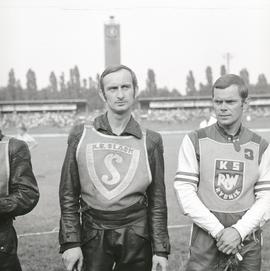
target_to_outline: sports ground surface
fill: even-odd
[[[23,217],[18,217],[15,222],[15,226],[19,237],[19,255],[22,265],[24,271],[64,271],[59,252],[58,243],[58,227],[59,217],[58,190],[61,166],[64,158],[67,137],[65,133],[59,134],[44,134],[44,130],[33,131],[38,142],[38,146],[32,152],[32,161],[34,172],[37,178],[40,190],[40,200],[37,207],[29,214]],[[169,217],[169,230],[172,247],[169,259],[169,271],[175,270],[181,271],[187,258],[190,227],[190,221],[181,215],[178,207],[173,189],[173,181],[176,170],[178,148],[181,142],[186,129],[191,129],[193,125],[179,126],[156,123],[151,125],[146,125],[163,132],[165,163],[166,173],[165,171]],[[262,271],[269,270],[270,261],[269,257],[270,253],[270,222],[264,228],[263,266]],[[251,123],[250,125],[260,134],[270,141],[270,122],[265,120]],[[264,128],[258,130],[257,128]],[[42,132],[42,134],[37,133]]]

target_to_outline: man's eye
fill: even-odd
[[[112,92],[118,89],[117,88],[117,87],[112,87],[108,88],[109,89],[107,90]]]

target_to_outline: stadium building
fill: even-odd
[[[159,110],[182,109],[203,109],[212,107],[212,96],[183,96],[181,97],[142,97],[138,99],[139,110],[140,109],[144,111],[147,110]],[[249,105],[252,109],[261,108],[259,109],[265,108],[270,109],[270,95],[251,95],[249,98]]]
[[[62,112],[67,112],[79,114],[82,113],[87,115],[88,111],[87,100],[83,99],[60,99],[56,100],[29,100],[7,101],[0,101],[0,114],[11,113],[30,113]]]

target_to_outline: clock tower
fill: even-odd
[[[105,68],[111,65],[118,65],[121,63],[120,50],[120,25],[115,22],[114,17],[115,16],[110,16],[110,19],[109,23],[104,25],[104,29],[105,49]]]

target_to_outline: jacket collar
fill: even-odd
[[[138,123],[133,117],[132,114],[129,121],[127,124],[127,125],[124,130],[121,134],[121,136],[131,135],[137,137],[135,138],[141,139],[142,137],[142,131],[139,124]],[[94,121],[94,125],[95,129],[102,132],[102,131],[112,135],[114,135],[114,134],[110,125],[107,117],[107,113],[97,117]]]

